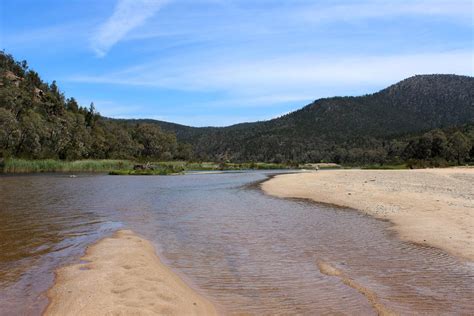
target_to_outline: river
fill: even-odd
[[[45,292],[54,282],[54,270],[61,265],[77,262],[87,246],[121,228],[131,229],[154,243],[161,259],[194,288],[213,301],[224,314],[286,315],[377,314],[366,294],[349,286],[339,278],[321,273],[317,263],[324,262],[340,270],[355,283],[375,294],[379,303],[399,314],[421,313],[432,314],[467,314],[471,312],[474,289],[474,266],[437,249],[401,241],[390,229],[390,223],[374,219],[357,211],[298,200],[286,200],[264,195],[256,184],[269,176],[269,172],[254,172],[211,174],[192,174],[180,176],[133,176],[79,175],[74,178],[61,174],[0,176],[0,315],[39,315],[48,302]]]

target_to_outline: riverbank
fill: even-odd
[[[336,170],[297,174],[279,175],[263,183],[261,188],[268,194],[284,198],[301,198],[356,209],[381,219],[389,220],[394,224],[393,228],[402,239],[439,248],[474,262],[474,168],[448,168],[446,169],[393,170]]]
[[[4,173],[18,174],[23,173],[37,173],[60,172],[109,172],[115,170],[133,169],[133,162],[126,160],[111,160],[107,159],[103,160],[94,160],[90,159],[84,160],[71,161],[48,159],[37,160],[19,159],[13,158],[15,159],[6,159],[2,164],[0,171]]]
[[[14,158],[4,159],[0,159],[0,173],[16,174],[35,173],[47,173],[58,172],[69,173],[73,172],[104,173],[109,173],[113,175],[159,175],[174,174],[186,171],[215,171],[238,170],[271,170],[286,169],[313,168],[317,165],[321,168],[339,168],[340,166],[333,164],[299,165],[257,162],[241,163],[198,162],[180,161],[153,161],[141,162],[129,160],[99,159],[88,159],[71,161],[52,159],[42,159],[34,160]],[[136,170],[137,165],[140,167],[153,167],[151,168],[143,168]]]
[[[47,308],[45,315],[171,315],[217,315],[216,310],[212,304],[189,287],[175,274],[168,268],[160,262],[151,243],[127,230],[120,230],[111,237],[103,239],[89,248],[81,263],[61,268],[57,271],[55,284],[48,292],[50,303]]]

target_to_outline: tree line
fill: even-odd
[[[331,98],[318,100],[300,110],[270,121],[240,124],[224,128],[196,128],[150,120],[120,120],[105,118],[97,112],[93,103],[87,107],[81,106],[73,97],[67,98],[54,81],[50,84],[43,81],[37,72],[29,68],[26,61],[17,61],[10,55],[0,51],[0,157],[12,157],[32,159],[50,158],[67,160],[88,159],[181,160],[228,162],[266,162],[291,164],[325,162],[333,162],[350,165],[391,164],[408,164],[414,166],[437,166],[456,165],[474,162],[474,112],[473,107],[474,81],[472,77],[445,75],[415,76],[374,94],[360,97]]]
[[[283,137],[273,136],[255,138],[242,145],[236,150],[224,150],[229,143],[225,142],[221,150],[214,148],[210,151],[196,149],[195,156],[200,160],[209,160],[229,162],[239,162],[260,161],[289,164],[293,165],[318,162],[332,162],[350,166],[373,165],[399,165],[403,164],[414,167],[441,167],[453,165],[461,165],[474,162],[474,125],[465,125],[465,126],[431,130],[420,135],[411,135],[395,138],[387,138],[361,137],[348,139],[342,142],[337,142],[321,138],[317,140],[303,140],[295,139],[288,141],[282,141]]]
[[[418,75],[403,80],[376,93],[354,97],[336,97],[319,99],[296,111],[268,121],[238,124],[221,128],[196,128],[156,121],[164,129],[175,132],[178,139],[192,144],[196,156],[205,160],[228,160],[236,162],[259,161],[282,163],[333,162],[351,165],[385,164],[436,165],[452,165],[473,162],[474,158],[472,147],[474,143],[474,77],[451,75]]]
[[[157,124],[141,123],[131,124],[102,117],[96,110],[92,102],[89,107],[80,106],[74,98],[66,98],[54,81],[50,84],[44,82],[35,70],[30,70],[26,61],[17,62],[11,55],[0,52],[0,155],[4,157],[15,157],[33,159],[42,159],[47,158],[72,160],[89,158],[100,159],[154,159],[159,160],[188,159],[192,158],[192,150],[190,145],[177,142],[175,134],[163,131]]]

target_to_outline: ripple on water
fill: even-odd
[[[244,189],[246,184],[266,178],[262,172],[241,174],[192,175],[178,177],[128,177],[82,176],[73,179],[52,175],[8,177],[0,177],[0,312],[9,311],[13,314],[38,314],[47,300],[41,294],[53,281],[55,267],[78,259],[85,247],[123,224],[153,241],[159,250],[163,260],[190,283],[231,314],[285,315],[375,314],[374,303],[367,297],[373,294],[386,309],[402,314],[418,313],[433,314],[468,314],[472,312],[472,301],[474,269],[472,264],[462,262],[439,250],[400,241],[388,230],[390,223],[375,220],[356,211],[266,196],[256,189]],[[340,276],[323,274],[318,267],[317,262],[324,262],[338,271]]]

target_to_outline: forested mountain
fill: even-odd
[[[469,151],[474,138],[473,132],[474,116],[474,78],[454,75],[418,75],[402,81],[376,93],[357,97],[339,97],[320,99],[299,110],[276,119],[262,122],[239,124],[222,128],[196,128],[156,121],[165,130],[175,132],[179,140],[192,143],[196,154],[204,159],[226,159],[240,161],[293,161],[298,162],[321,161],[331,161],[347,163],[378,163],[411,159],[433,159],[432,154],[426,156],[410,154],[407,147],[410,141],[418,141],[416,136],[427,133],[425,138],[432,134],[447,138],[455,134],[468,143]],[[440,160],[451,160],[447,147],[444,153],[438,155]]]
[[[97,113],[93,104],[87,108],[79,106],[74,98],[66,98],[54,81],[50,84],[43,82],[38,74],[34,71],[29,69],[26,61],[18,62],[11,56],[1,52],[0,57],[0,156],[38,159],[42,158],[71,159],[97,158],[104,159],[112,158],[139,159],[190,159],[192,154],[190,146],[177,143],[174,133],[165,132],[156,124],[138,123],[133,125],[103,118]]]
[[[87,108],[79,106],[74,98],[66,98],[54,82],[50,84],[43,82],[38,74],[29,68],[26,62],[16,62],[13,57],[2,52],[0,56],[0,155],[6,157],[75,159],[92,158],[118,158],[168,160],[173,159],[245,162],[255,161],[270,162],[331,162],[351,164],[394,163],[412,161],[430,165],[461,164],[474,158],[474,78],[454,75],[422,75],[409,78],[376,93],[357,97],[339,97],[320,99],[296,111],[276,119],[260,122],[244,123],[222,128],[210,127],[199,128],[152,120],[123,120],[106,118],[99,115],[92,104]]]

